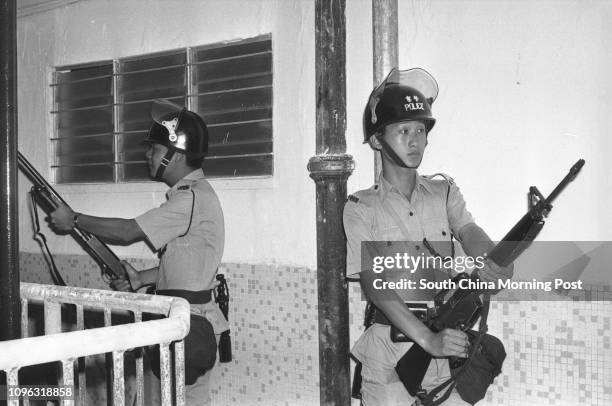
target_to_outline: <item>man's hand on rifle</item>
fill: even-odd
[[[69,232],[73,230],[76,224],[77,217],[76,219],[77,214],[68,206],[60,203],[57,209],[49,215],[48,220],[52,227],[57,230],[63,232]]]
[[[135,291],[143,286],[143,282],[142,282],[138,271],[127,262],[123,260],[121,263],[126,271],[129,278],[129,281],[125,279],[116,279],[111,282],[111,287],[115,290],[128,292]]]
[[[447,328],[437,333],[432,333],[431,337],[421,346],[430,354],[435,357],[443,357],[454,356],[463,358],[467,357],[470,343],[467,334],[459,330],[451,329]]]

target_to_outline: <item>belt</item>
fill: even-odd
[[[426,316],[428,307],[427,303],[415,302],[405,302],[406,305],[413,314],[423,321]],[[377,323],[391,326],[392,324],[382,311],[375,307],[374,323]]]
[[[180,297],[185,299],[191,304],[206,304],[212,300],[212,290],[206,290],[196,291],[176,289],[167,289],[163,290],[157,290],[156,293],[157,295],[170,296]]]

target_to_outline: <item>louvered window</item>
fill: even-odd
[[[81,66],[60,67],[56,71],[53,85],[55,108],[52,112],[55,121],[56,135],[52,138],[55,154],[54,172],[57,183],[125,182],[148,180],[148,173],[144,156],[147,146],[142,142],[151,124],[151,104],[154,99],[163,98],[198,112],[206,121],[209,131],[209,152],[203,165],[207,177],[270,176],[273,172],[272,104],[272,56],[270,35],[243,41],[143,55]]]

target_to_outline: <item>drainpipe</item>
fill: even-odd
[[[381,83],[392,68],[398,67],[398,0],[372,0],[373,50],[373,77],[374,87]],[[382,164],[380,156],[380,152],[375,152],[375,179],[377,179],[382,169]]]
[[[19,283],[19,264],[17,196],[17,89],[16,34],[16,0],[0,0],[0,191],[0,340],[20,338],[20,319],[21,313]]]
[[[354,167],[352,156],[346,154],[346,79],[345,75],[346,53],[345,0],[315,0],[316,68],[316,155],[309,160],[308,169],[316,185],[318,311],[319,345],[320,405],[349,406],[351,402],[350,393],[350,379],[348,303],[348,287],[346,279],[346,244],[343,230],[342,215],[347,195],[347,180]]]

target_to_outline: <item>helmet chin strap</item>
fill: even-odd
[[[162,181],[162,177],[164,172],[171,160],[175,152],[174,150],[169,148],[165,155],[162,159],[159,165],[155,175],[155,180]]]
[[[375,136],[381,145],[383,149],[392,160],[399,166],[404,168],[408,168],[415,169],[419,167],[420,163],[415,166],[408,166],[399,156],[385,140],[383,136]]]

